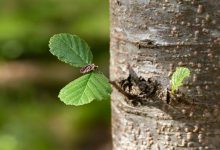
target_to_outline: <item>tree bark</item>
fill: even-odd
[[[148,149],[157,150],[201,150],[205,149],[216,150],[220,150],[220,54],[220,0],[110,0],[111,28],[111,42],[110,79],[113,85],[112,102],[112,126],[113,150],[144,150]],[[184,66],[190,69],[191,73],[190,77],[179,90],[174,95],[170,94],[170,79],[172,74],[177,66]]]

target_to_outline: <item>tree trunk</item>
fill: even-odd
[[[201,150],[205,149],[216,150],[220,150],[220,54],[220,0],[110,0],[111,26],[111,51],[110,78],[113,85],[112,102],[112,126],[113,150],[144,150],[148,149],[157,150]],[[184,66],[190,69],[191,73],[190,78],[184,81],[184,85],[174,95],[170,93],[170,79],[172,74],[177,66]]]

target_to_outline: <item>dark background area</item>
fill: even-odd
[[[107,150],[111,148],[110,125],[110,101],[94,102],[84,106],[77,107],[71,106],[67,106],[57,98],[60,89],[68,83],[79,76],[79,69],[71,67],[57,60],[54,56],[49,53],[48,42],[50,37],[57,33],[69,33],[76,34],[87,41],[93,52],[95,62],[104,73],[108,76],[109,54],[109,31],[108,8],[108,1],[104,0],[21,0],[0,0],[0,150]]]

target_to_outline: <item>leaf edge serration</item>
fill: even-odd
[[[96,100],[99,101],[106,100],[110,98],[110,95],[112,91],[112,89],[109,83],[108,82],[108,78],[106,77],[101,73],[96,72],[93,72],[86,74],[70,82],[64,87],[60,90],[58,97],[63,103],[67,105],[80,106],[91,103],[92,102]],[[67,88],[65,87],[72,86],[76,80],[87,76],[90,76],[88,80],[92,79],[90,78],[93,74],[97,74],[102,75],[103,79],[106,80],[106,85],[108,86],[105,90],[105,91],[108,95],[103,96],[103,94],[101,98],[102,99],[98,99],[94,97],[90,97],[89,100],[90,101],[83,102],[83,100],[79,101],[81,100],[78,101],[79,102],[67,100],[61,96],[63,95],[65,89]],[[80,100],[82,97],[82,94],[80,97]],[[85,88],[83,92],[86,90]],[[88,86],[87,84],[86,86]],[[97,88],[96,86],[95,88]]]
[[[49,46],[49,50],[51,54],[59,59],[60,61],[70,65],[74,67],[84,67],[84,66],[93,62],[93,56],[90,48],[86,41],[81,38],[77,35],[68,33],[57,33],[59,34],[55,34],[51,37],[50,38],[48,46]],[[87,46],[91,54],[90,62],[87,62],[84,64],[83,65],[73,64],[67,60],[62,58],[62,57],[56,54],[55,53],[52,49],[52,44],[57,36],[61,36],[59,35],[64,35],[73,36],[79,39],[84,42]]]

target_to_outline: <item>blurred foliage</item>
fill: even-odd
[[[19,73],[12,70],[13,66],[8,74],[6,65],[12,63],[27,61],[45,64],[49,64],[55,66],[47,69],[56,68],[59,63],[56,58],[51,55],[48,50],[48,43],[49,39],[52,35],[57,33],[66,32],[79,35],[89,43],[94,54],[96,63],[105,74],[108,72],[108,62],[109,54],[108,50],[109,36],[108,1],[98,0],[5,0],[0,0],[0,76],[0,80],[8,80],[0,83],[0,150],[95,150],[105,150],[101,147],[110,142],[110,101],[97,102],[81,107],[66,106],[58,100],[57,96],[59,91],[66,83],[67,79],[59,80],[53,83],[42,79],[40,75],[37,81],[29,76],[31,69],[23,70],[27,77],[28,81],[19,79],[14,80]],[[2,78],[1,74],[7,74],[15,78],[10,82],[10,77],[6,78]],[[54,73],[46,76],[55,76],[58,74]],[[66,74],[71,73],[67,71],[61,74]],[[6,71],[2,67],[4,64]],[[14,68],[16,71],[20,69]],[[77,71],[72,68],[68,68]],[[57,69],[57,72],[61,71]],[[49,73],[50,71],[44,72]]]
[[[110,114],[109,107],[109,101],[99,102],[80,107],[76,107],[66,106],[55,100],[53,92],[51,90],[47,95],[35,87],[25,85],[25,89],[9,89],[1,89],[0,108],[1,112],[0,119],[0,150],[29,150],[30,148],[33,150],[54,150],[83,148],[80,144],[84,145],[91,146],[90,142],[106,142],[106,133],[102,131],[100,126],[108,126]],[[87,147],[84,147],[84,149],[91,149]],[[97,130],[96,134],[93,130]]]
[[[16,0],[1,0],[0,5],[0,47],[0,55],[4,58],[17,58],[23,55],[34,55],[35,57],[40,55],[44,56],[47,55],[47,49],[46,45],[48,44],[49,37],[56,33],[66,32],[75,34],[79,35],[84,39],[89,41],[90,45],[92,45],[96,51],[95,46],[99,44],[99,47],[107,44],[108,42],[108,23],[109,25],[108,16],[108,1],[98,0],[61,0]]]

